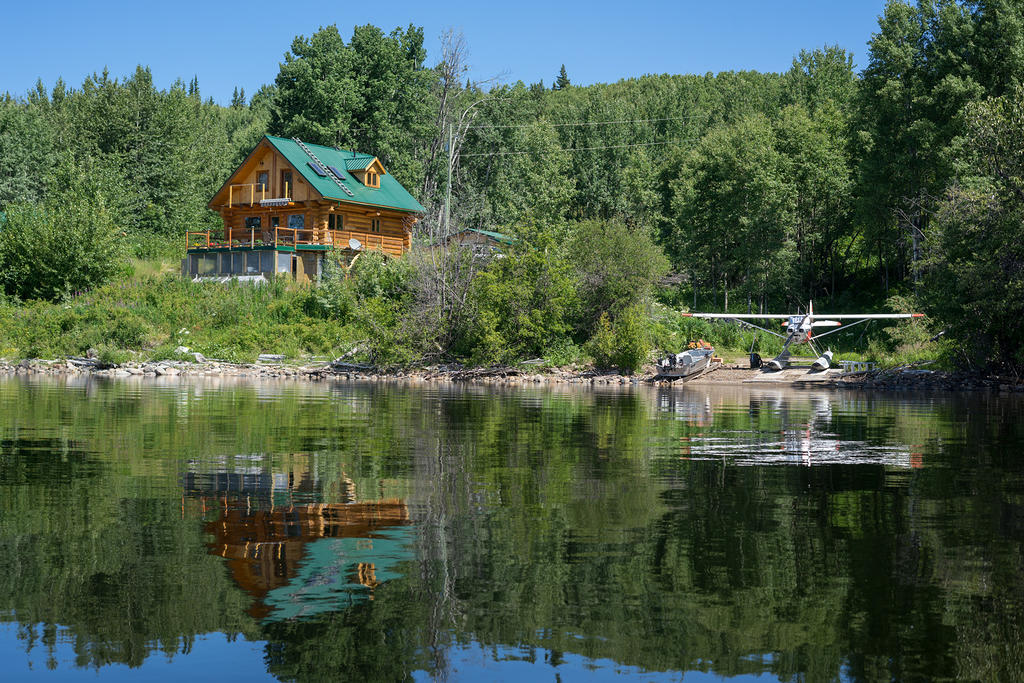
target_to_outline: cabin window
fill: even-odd
[[[372,187],[379,188],[379,175],[372,171],[367,171],[365,177],[366,182],[365,183],[367,186]]]
[[[261,227],[261,217],[257,216],[245,217],[245,227],[248,229],[254,229],[259,230]]]
[[[201,276],[208,276],[213,275],[217,272],[218,258],[218,254],[206,254],[201,257],[199,264],[199,270],[198,274]]]
[[[259,272],[260,263],[259,262],[259,252],[251,251],[245,254],[246,258],[245,271],[248,274],[254,274]]]
[[[275,268],[275,252],[271,251],[263,251],[258,253],[261,255],[260,272],[274,272]]]
[[[377,233],[381,232],[381,221],[379,218],[371,219],[371,225],[372,231]]]
[[[268,189],[269,181],[269,173],[266,171],[259,171],[257,174],[256,187],[257,191],[264,190],[264,191]]]
[[[241,274],[245,272],[244,263],[245,254],[242,252],[235,252],[231,254],[232,259],[231,268],[231,274]]]
[[[288,228],[293,229],[304,229],[304,214],[292,214],[288,216]]]
[[[280,227],[280,217],[278,216],[272,216],[271,219],[271,226],[272,228],[276,228]]]
[[[277,252],[277,273],[289,273],[291,270],[292,254],[285,252]]]
[[[202,256],[194,254],[189,256],[189,274],[193,276],[198,275],[198,263]]]
[[[281,189],[282,197],[291,198],[293,188],[292,171],[281,171]]]

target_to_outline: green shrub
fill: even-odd
[[[584,351],[570,339],[564,338],[555,341],[547,348],[543,356],[545,367],[561,367],[581,362],[583,358]]]
[[[314,317],[348,322],[352,317],[357,307],[356,296],[348,279],[348,268],[338,252],[331,252],[325,259],[320,281],[317,286],[308,288],[302,302],[302,307],[306,314]]]
[[[468,322],[461,349],[476,363],[512,363],[523,359],[543,356],[545,350],[569,338],[572,318],[577,310],[578,298],[571,275],[571,266],[556,255],[523,245],[500,259],[495,259],[474,279],[470,293],[475,314]]]
[[[614,317],[629,307],[647,300],[656,282],[668,270],[668,263],[661,249],[644,229],[632,230],[620,221],[584,221],[574,225],[567,246],[567,254],[572,265],[580,298],[580,329],[585,333],[591,333],[602,314],[608,313]]]
[[[408,259],[393,259],[377,251],[361,252],[350,267],[350,276],[356,298],[363,300],[377,297],[392,300],[400,299],[409,293],[413,277],[413,269]]]
[[[71,177],[59,179],[72,184],[64,192],[53,194],[45,204],[10,203],[5,206],[5,220],[0,235],[0,288],[8,294],[24,299],[58,300],[103,284],[125,267],[121,257],[123,250],[122,235],[116,228],[102,196]]]
[[[134,356],[131,352],[108,345],[101,345],[97,350],[97,358],[102,364],[111,365],[121,365],[133,360]]]
[[[650,349],[650,336],[645,312],[641,306],[635,305],[625,310],[612,322],[607,314],[602,314],[598,321],[595,333],[588,343],[588,349],[593,357],[596,366],[603,369],[616,368],[622,372],[631,373],[639,370],[648,357]]]
[[[594,334],[588,342],[587,349],[593,358],[595,366],[601,369],[609,369],[615,366],[616,345],[614,332],[608,313],[603,313],[596,324]]]
[[[106,331],[107,342],[120,349],[138,349],[142,348],[151,332],[151,327],[147,321],[134,314],[120,314],[112,321]]]

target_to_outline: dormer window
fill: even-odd
[[[380,188],[380,180],[379,176],[376,172],[368,170],[365,175],[365,182],[366,186],[376,188]]]

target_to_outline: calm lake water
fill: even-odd
[[[0,658],[3,680],[151,679],[238,680],[721,680],[1023,680],[1024,668],[1024,401],[988,395],[874,394],[746,387],[628,387],[615,391],[389,385],[0,379]]]

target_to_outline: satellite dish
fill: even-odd
[[[348,242],[349,248],[354,251],[360,251],[362,248],[362,244],[358,239],[354,238],[350,238]]]

